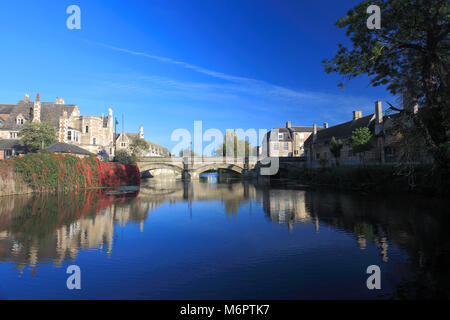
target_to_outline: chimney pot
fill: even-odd
[[[362,111],[358,110],[354,111],[353,112],[353,120],[356,120],[362,118]]]
[[[328,128],[328,123],[325,122],[323,126],[324,128]]]
[[[287,121],[286,124],[286,128],[291,128],[291,121]]]

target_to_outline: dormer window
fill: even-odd
[[[278,136],[279,140],[283,140],[283,133],[279,133]]]
[[[20,117],[19,116],[16,120],[18,125],[23,125],[24,123],[24,119]]]

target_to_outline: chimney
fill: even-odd
[[[32,122],[35,123],[40,123],[41,107],[40,98],[38,92],[36,99],[35,103],[34,101],[33,112],[33,117]]]
[[[382,106],[382,102],[380,101],[376,101],[375,104],[375,134],[377,135],[381,133],[383,129],[383,119]]]
[[[317,125],[315,124],[313,124],[313,142],[315,142],[317,137]]]
[[[25,94],[24,98],[24,102],[27,103],[31,102],[30,101],[30,98],[28,93],[26,94]]]
[[[324,128],[328,128],[328,123],[325,122],[323,126]]]
[[[56,104],[60,105],[64,105],[65,103],[64,99],[62,98],[57,97],[56,100]]]
[[[375,104],[375,116],[376,124],[381,124],[383,121],[382,106],[382,102],[380,101],[376,101]]]
[[[353,111],[353,120],[356,120],[362,118],[362,111],[358,110],[357,111]]]
[[[287,121],[286,124],[286,128],[291,128],[291,121]]]
[[[139,129],[139,137],[142,139],[144,139],[144,127],[141,125]]]

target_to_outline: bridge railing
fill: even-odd
[[[190,164],[194,163],[215,164],[221,163],[234,164],[244,164],[246,163],[251,164],[255,164],[258,162],[259,158],[255,156],[247,157],[205,157],[197,156],[195,157],[142,157],[138,159],[138,162],[147,162],[158,163],[162,162],[167,163],[179,163],[179,164],[183,163]]]

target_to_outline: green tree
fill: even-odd
[[[140,138],[141,137],[135,137],[130,145],[131,152],[135,157],[139,157],[144,155],[149,149],[150,144],[144,139]]]
[[[361,160],[364,165],[365,161],[365,152],[368,151],[373,148],[372,141],[372,135],[367,127],[364,127],[356,129],[352,132],[352,136],[350,137],[348,142],[352,149],[352,152],[359,154]]]
[[[394,95],[408,93],[412,102],[422,106],[420,112],[413,114],[407,110],[391,106],[392,109],[410,115],[415,125],[425,139],[428,150],[433,156],[437,165],[448,166],[448,151],[450,132],[449,79],[450,61],[449,46],[450,16],[448,12],[449,0],[369,0],[362,2],[348,11],[347,15],[336,22],[336,26],[346,29],[346,34],[350,39],[352,45],[350,49],[339,43],[337,55],[330,60],[323,60],[326,72],[342,74],[344,80],[354,78],[362,74],[368,75],[372,86],[386,85],[388,90]],[[369,15],[366,11],[370,5],[378,5],[381,10],[381,29],[368,30],[366,23]]]
[[[37,123],[27,122],[19,133],[20,143],[21,145],[26,147],[29,151],[34,152],[45,150],[45,148],[57,141],[56,130],[52,127],[46,123]]]
[[[246,140],[238,139],[236,132],[227,131],[224,137],[224,142],[220,146],[215,152],[215,156],[244,157],[242,156],[248,157],[250,154],[250,142]],[[230,143],[232,147],[232,151],[227,151],[227,147]]]
[[[333,136],[330,142],[330,151],[333,155],[336,161],[336,165],[339,166],[339,160],[343,146],[343,141],[340,139],[335,139],[335,137]]]
[[[124,150],[117,150],[115,156],[114,161],[116,162],[120,162],[126,164],[136,164],[136,157],[134,154],[130,154],[130,153]]]
[[[179,154],[180,157],[185,157],[189,156],[194,157],[198,157],[199,155],[195,152],[192,150],[189,149],[191,148],[187,148],[185,149],[180,151]]]

